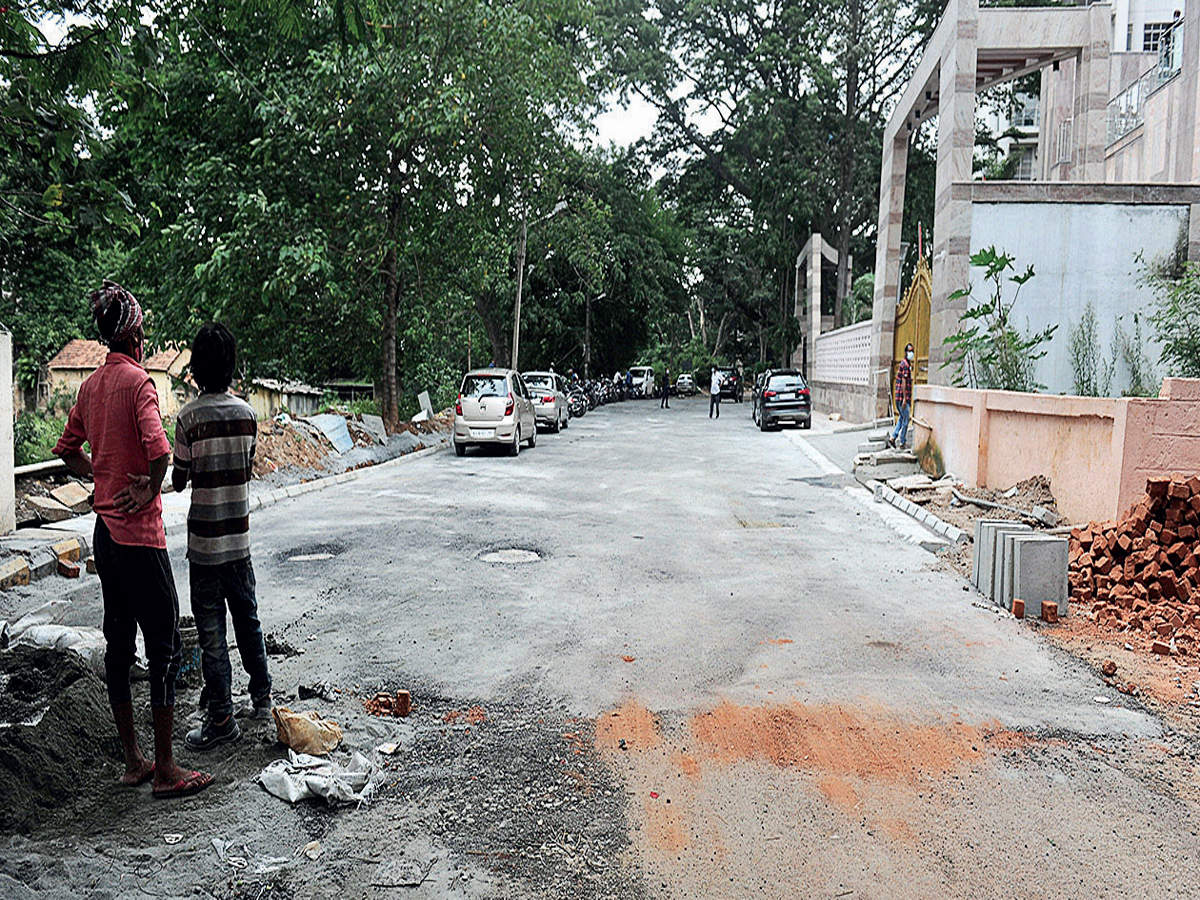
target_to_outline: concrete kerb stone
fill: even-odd
[[[1066,616],[1068,607],[1068,542],[1065,538],[1047,535],[1034,535],[1013,544],[1013,594],[1024,600],[1027,608],[1040,610],[1043,602],[1056,603],[1059,616]]]
[[[972,584],[976,589],[981,591],[981,574],[980,569],[981,549],[984,545],[985,538],[983,532],[985,526],[1004,524],[1009,520],[983,519],[977,519],[975,523],[974,540],[974,551],[972,555]]]
[[[941,519],[928,510],[903,497],[884,483],[874,480],[868,484],[876,500],[886,502],[904,512],[937,534],[946,538],[952,543],[958,545],[965,544],[968,540],[968,534]]]
[[[1015,533],[1028,533],[1032,531],[1032,527],[1024,523],[1009,522],[992,528],[991,568],[990,579],[988,583],[989,589],[986,596],[998,605],[1004,605],[1003,590],[1004,566],[1006,561],[1004,540],[1005,536]]]
[[[982,522],[979,532],[980,537],[975,546],[975,553],[978,560],[978,581],[977,590],[990,600],[995,601],[997,588],[996,576],[997,532],[1006,529],[1021,531],[1031,531],[1030,526],[1008,520],[989,520]]]

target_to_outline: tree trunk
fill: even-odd
[[[397,371],[397,348],[398,284],[396,251],[394,241],[390,241],[383,260],[384,294],[382,373],[382,384],[383,392],[381,408],[386,428],[393,432],[399,428],[399,389]]]
[[[848,0],[849,30],[847,37],[848,56],[846,66],[845,105],[843,116],[842,150],[839,171],[839,208],[837,277],[834,314],[835,328],[844,325],[844,302],[849,292],[849,255],[853,212],[852,201],[856,171],[856,153],[854,143],[858,113],[858,101],[860,68],[857,54],[860,41],[861,23],[861,0]]]
[[[481,366],[485,368],[488,362],[500,365],[500,361],[509,359],[509,351],[506,334],[506,330],[499,321],[491,304],[482,296],[477,294],[475,300],[476,309],[483,324],[491,349],[490,361],[485,362],[480,360]]]

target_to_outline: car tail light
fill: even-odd
[[[541,397],[541,401],[540,402],[544,404],[548,404],[553,403],[554,399],[551,395],[546,395]]]
[[[769,391],[764,391],[763,396],[764,399],[769,399],[773,398],[777,395],[775,391],[771,390],[767,390]]]
[[[513,394],[510,392],[507,398],[507,402],[504,415],[511,415],[515,408],[515,400]]]
[[[460,394],[456,402],[455,409],[456,415],[463,416],[462,404],[461,403],[462,395]]]
[[[808,388],[803,388],[798,392],[799,396],[803,396],[806,397],[810,396],[810,392]]]

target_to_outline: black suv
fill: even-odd
[[[753,398],[752,418],[762,431],[766,431],[781,422],[788,421],[795,423],[806,429],[811,427],[811,400],[809,388],[798,369],[767,370],[756,382]]]

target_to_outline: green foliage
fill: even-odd
[[[1148,319],[1156,340],[1162,348],[1160,358],[1171,375],[1186,377],[1200,377],[1200,264],[1188,262],[1176,279],[1162,273],[1151,272],[1148,281],[1155,293],[1156,303]],[[1140,343],[1135,333],[1135,342]]]
[[[1011,313],[1022,286],[1034,277],[1033,266],[1011,275],[1005,274],[1014,268],[1014,259],[991,246],[972,255],[970,259],[972,266],[984,269],[984,278],[991,286],[991,295],[967,307],[960,318],[961,328],[944,340],[950,354],[941,367],[955,367],[954,384],[964,387],[1032,392],[1044,389],[1034,378],[1034,363],[1046,355],[1046,347],[1057,328],[1057,323],[1027,336],[1012,324]],[[972,286],[953,292],[950,299],[972,299]],[[1005,280],[1017,286],[1011,299],[1006,302],[1003,297]]]
[[[1079,321],[1070,327],[1069,352],[1073,376],[1073,394],[1080,396],[1108,396],[1112,386],[1116,362],[1116,354],[1107,359],[1101,357],[1097,335],[1098,325],[1094,306],[1089,300]]]
[[[1140,315],[1136,313],[1133,316],[1133,331],[1132,336],[1126,334],[1123,328],[1118,324],[1115,330],[1113,340],[1113,358],[1118,356],[1124,361],[1129,377],[1128,387],[1122,392],[1125,396],[1153,397],[1158,395],[1160,384],[1152,362],[1146,353]]]
[[[48,412],[36,411],[25,411],[17,417],[14,424],[14,443],[15,465],[20,466],[46,461],[52,458],[52,450],[61,435],[66,423],[65,416],[60,417]]]
[[[857,323],[871,318],[873,313],[875,277],[873,271],[859,276],[854,280],[851,291],[844,305],[844,320],[847,325]]]

